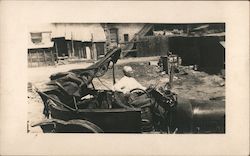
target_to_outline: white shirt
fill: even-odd
[[[128,93],[132,90],[136,88],[140,88],[141,89],[146,90],[146,87],[142,86],[137,80],[132,77],[129,77],[125,76],[121,78],[113,87],[113,88],[115,91],[119,91],[124,93]]]

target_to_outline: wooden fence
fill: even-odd
[[[136,42],[136,56],[140,57],[149,56],[162,56],[166,55],[169,51],[176,54],[182,58],[182,65],[198,65],[200,69],[202,69],[212,73],[213,72],[217,72],[225,68],[225,49],[220,43],[220,38],[216,36],[204,37],[194,37],[172,36],[166,36],[160,35],[158,36],[148,36],[140,37],[139,41]]]
[[[169,46],[168,42],[169,38],[166,36],[143,36],[145,37],[140,37],[139,41],[137,44],[136,42],[137,56],[141,57],[148,56],[156,56],[167,55],[167,53],[169,50]]]
[[[225,62],[225,48],[218,42],[220,42],[219,38],[215,36],[210,36],[212,37],[173,37],[169,39],[169,43],[170,51],[176,54],[182,58],[182,65],[198,65],[200,69],[207,70],[209,70],[209,72],[214,72],[221,71],[219,70],[225,68],[224,64]]]

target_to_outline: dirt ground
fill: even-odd
[[[189,67],[180,66],[179,69],[179,73],[175,73],[172,91],[176,93],[176,94],[185,98],[192,99],[208,100],[212,98],[225,97],[225,81],[221,75],[210,75],[204,72],[195,71]],[[159,57],[148,57],[144,58],[131,58],[127,59],[119,60],[115,67],[115,77],[117,82],[123,76],[122,69],[124,65],[128,65],[132,67],[135,71],[134,76],[143,86],[147,87],[150,85],[157,85],[157,87],[164,86],[169,80],[169,76],[161,72],[158,66],[153,65],[149,65],[149,61],[155,61],[159,59]],[[49,81],[49,76],[54,73],[58,72],[67,71],[71,69],[84,68],[90,65],[90,63],[82,63],[78,64],[71,64],[54,67],[30,68],[28,72],[29,80],[30,83],[38,88],[42,88],[45,87],[45,83]],[[42,114],[43,106],[42,102],[39,96],[34,91],[28,90],[28,103],[29,107],[28,118],[28,127],[29,132],[41,132],[41,129],[39,127],[31,128],[30,125],[38,122],[44,118]],[[97,89],[107,89],[112,87],[113,80],[112,77],[112,70],[109,70],[105,75],[100,78],[100,80],[96,79],[92,80],[94,84]]]

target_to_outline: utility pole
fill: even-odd
[[[168,68],[170,68],[169,75],[169,86],[171,90],[173,86],[174,72],[175,69],[178,65],[178,57],[179,56],[175,55],[172,54],[168,56],[168,62],[170,67]]]
[[[96,46],[93,40],[94,40],[93,35],[91,32],[91,43],[92,47],[91,50],[94,61],[96,61],[98,56],[97,55]]]
[[[173,64],[169,65],[171,66],[170,69],[170,77],[169,81],[170,89],[172,89],[173,85],[174,69],[174,65]]]
[[[56,60],[55,58],[56,62],[57,64],[58,62],[58,55],[59,57],[58,52],[57,42],[55,40],[55,46],[56,56]]]

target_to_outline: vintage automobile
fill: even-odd
[[[197,101],[182,98],[169,90],[165,90],[164,87],[149,86],[146,90],[136,89],[131,90],[129,94],[124,94],[111,89],[107,90],[96,90],[92,80],[100,77],[105,74],[108,69],[113,69],[113,78],[115,83],[114,67],[120,56],[121,50],[119,47],[109,52],[102,59],[85,69],[77,69],[66,72],[54,74],[50,76],[50,81],[47,85],[46,90],[35,89],[43,100],[44,108],[43,112],[47,119],[31,126],[41,126],[43,132],[68,133],[118,133],[225,133],[225,103],[222,101]]]

